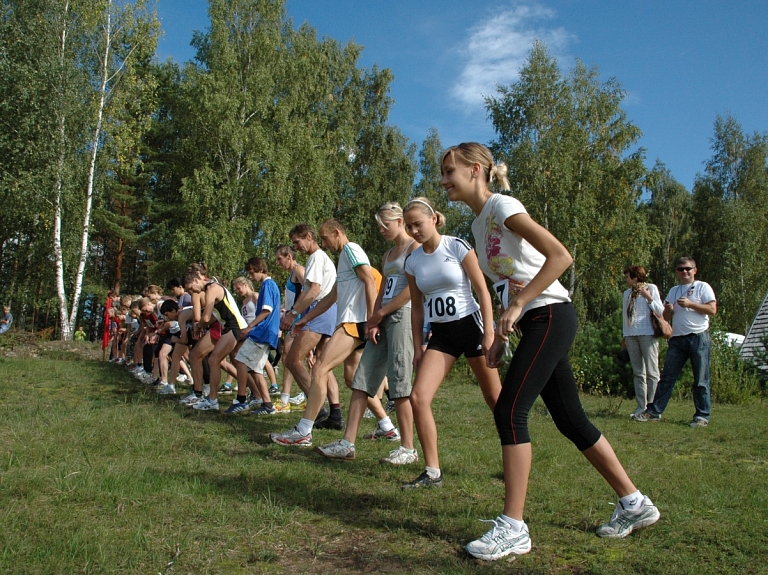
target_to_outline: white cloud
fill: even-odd
[[[463,105],[473,109],[482,108],[484,104],[483,97],[495,93],[497,84],[507,85],[517,80],[519,73],[535,40],[540,40],[546,45],[552,54],[556,55],[565,48],[575,37],[562,27],[554,28],[534,27],[534,22],[552,19],[555,15],[554,11],[535,4],[527,5],[520,4],[510,9],[499,11],[470,29],[466,46],[459,51],[466,60],[457,82],[451,90],[451,95]]]

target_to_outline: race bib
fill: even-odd
[[[494,292],[497,296],[504,310],[506,310],[509,305],[509,280],[505,279],[500,281],[493,284]]]
[[[437,323],[451,321],[458,319],[457,300],[453,292],[437,292],[430,295],[425,302],[425,314],[428,321]]]
[[[393,298],[395,289],[401,276],[396,275],[386,277],[386,282],[384,288],[384,292],[382,298],[384,300],[388,300]]]

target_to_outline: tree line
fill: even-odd
[[[319,223],[332,215],[342,220],[376,265],[385,248],[371,214],[386,200],[405,201],[415,194],[429,196],[448,217],[448,233],[469,238],[472,213],[448,202],[439,185],[441,140],[433,127],[419,149],[389,122],[391,69],[359,66],[361,46],[319,37],[308,24],[295,29],[282,0],[209,0],[210,28],[194,35],[195,60],[182,65],[155,57],[160,26],[148,0],[0,0],[0,199],[0,293],[26,329],[39,329],[57,321],[57,333],[67,340],[82,317],[97,317],[110,288],[128,294],[179,275],[190,261],[203,260],[218,276],[234,277],[251,254],[269,255],[297,222]],[[637,146],[641,133],[621,107],[626,94],[617,79],[600,80],[598,70],[578,62],[564,73],[542,43],[535,43],[516,81],[486,98],[486,109],[497,136],[489,144],[497,158],[509,163],[512,189],[534,217],[564,242],[575,261],[563,278],[584,321],[601,322],[615,310],[627,264],[644,265],[663,294],[676,282],[671,268],[677,255],[691,254],[699,264],[699,278],[711,282],[718,296],[721,323],[730,331],[745,333],[766,291],[768,188],[766,134],[745,134],[735,117],[715,117],[711,156],[689,192],[659,160],[648,170],[644,150]]]

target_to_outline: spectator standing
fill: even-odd
[[[629,417],[634,419],[643,413],[647,405],[653,401],[659,377],[658,356],[659,345],[651,321],[651,314],[661,316],[664,310],[657,287],[653,284],[645,282],[647,278],[645,269],[640,266],[630,266],[624,270],[625,281],[629,288],[623,293],[623,328],[624,344],[628,352],[633,371],[633,377],[637,408]]]
[[[679,284],[670,290],[664,302],[664,319],[672,322],[673,330],[660,380],[653,400],[642,415],[637,417],[636,421],[659,421],[661,416],[667,405],[677,381],[687,360],[690,359],[693,373],[693,396],[695,411],[690,427],[706,427],[709,421],[711,408],[709,363],[710,353],[709,316],[714,316],[717,312],[717,305],[714,292],[710,285],[705,282],[695,280],[697,268],[693,257],[686,256],[678,259],[675,266]]]

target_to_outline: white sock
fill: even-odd
[[[440,468],[426,467],[425,468],[428,476],[432,479],[438,479],[441,475]]]
[[[394,427],[389,416],[387,416],[378,421],[378,426],[382,431],[387,432],[391,431]]]
[[[343,438],[340,441],[341,445],[348,448],[354,448],[354,443],[352,443]]]
[[[299,432],[304,436],[311,434],[314,423],[315,421],[304,418],[302,418],[296,426]]]
[[[281,393],[280,398],[280,400],[282,404],[286,404],[288,403],[290,398],[290,394],[285,393]]]
[[[620,498],[620,503],[623,509],[628,510],[634,510],[639,509],[642,505],[644,501],[644,497],[642,493],[638,490],[624,497]]]
[[[525,524],[523,520],[518,520],[502,514],[500,517],[501,519],[510,525],[511,529],[514,533],[519,533],[522,531]]]

